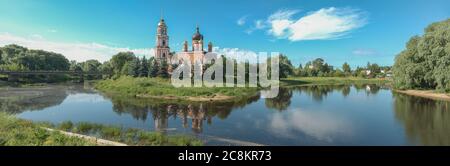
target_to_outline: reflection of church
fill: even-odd
[[[191,120],[191,126],[192,130],[196,133],[201,133],[203,130],[203,121],[207,120],[207,123],[210,124],[212,123],[212,117],[207,115],[207,111],[203,108],[203,104],[199,104],[201,105],[197,108],[191,105],[188,105],[187,108],[180,107],[180,108],[171,105],[167,106],[167,113],[169,114],[160,114],[156,116],[154,116],[154,126],[156,131],[164,131],[168,129],[168,123],[169,119],[172,115],[181,119],[183,128],[188,128],[189,126],[189,120]]]
[[[179,56],[187,57],[193,63],[199,61],[203,65],[203,59],[206,54],[208,52],[212,52],[212,47],[213,47],[211,42],[209,42],[207,51],[204,51],[204,43],[203,36],[200,32],[198,25],[196,31],[192,37],[192,43],[191,50],[189,50],[187,41],[184,41],[182,51],[176,54]],[[167,62],[171,62],[173,55],[170,51],[169,42],[169,37],[167,33],[168,28],[164,20],[162,17],[158,24],[156,37],[155,58],[159,61],[163,60],[167,60]]]

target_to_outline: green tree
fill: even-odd
[[[120,52],[112,57],[110,61],[112,67],[115,74],[120,74],[120,73],[124,74],[125,73],[121,71],[125,71],[129,69],[123,69],[124,65],[128,62],[132,61],[135,57],[134,53],[130,52]],[[127,73],[129,72],[124,72]]]
[[[351,73],[351,69],[350,65],[346,62],[345,62],[342,67],[342,69],[345,75],[350,75]]]
[[[1,48],[0,51],[0,65],[3,64],[4,64],[3,58],[2,57],[2,53],[3,55]]]
[[[149,74],[148,75],[149,71],[149,64],[146,58],[144,57],[143,57],[141,62],[139,66],[139,77],[147,77]]]
[[[100,71],[100,67],[102,64],[97,60],[87,60],[87,61],[82,63],[83,69],[84,72],[97,73]]]
[[[288,57],[282,54],[280,54],[279,59],[279,73],[280,71],[279,77],[282,78],[287,78],[288,76],[293,74],[294,68],[291,62],[288,58]]]
[[[101,73],[107,74],[111,75],[112,73],[112,71],[113,69],[111,64],[108,60],[107,62],[104,62],[99,68]]]
[[[1,53],[2,52],[1,60],[1,64],[12,65],[22,66],[30,70],[69,70],[70,64],[68,60],[61,54],[39,50],[32,50],[16,45],[8,45],[0,48]]]
[[[131,76],[136,77],[137,77],[139,73],[138,74],[139,70],[140,62],[139,58],[135,57],[134,59],[133,57],[133,60],[126,62],[124,66],[123,67],[122,74]]]
[[[450,19],[441,22],[437,22],[430,25],[425,29],[425,33],[421,36],[413,36],[406,45],[406,49],[397,56],[393,67],[394,83],[394,88],[405,89],[412,89],[416,88],[427,89],[434,89],[442,91],[450,91],[450,27]]]
[[[158,75],[159,68],[159,64],[156,59],[152,58],[154,59],[151,59],[151,65],[149,71],[150,69],[150,74],[149,72],[150,77],[157,77]]]
[[[336,69],[333,74],[334,77],[344,77],[345,75],[345,74],[342,70],[338,69]]]
[[[158,76],[163,78],[167,78],[169,77],[168,68],[168,64],[166,60],[161,60],[160,64],[161,62],[161,64],[157,74]]]

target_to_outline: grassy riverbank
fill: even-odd
[[[288,78],[282,79],[280,83],[282,87],[283,86],[291,86],[312,85],[338,85],[357,84],[383,84],[390,83],[390,80],[377,78],[370,79],[355,77],[290,77]]]
[[[136,78],[127,76],[123,76],[115,80],[111,79],[99,81],[95,84],[96,89],[106,93],[112,93],[122,95],[133,96],[145,98],[173,99],[177,100],[200,101],[215,101],[230,100],[249,97],[254,96],[258,94],[258,88],[231,88],[223,87],[215,88],[199,87],[177,88],[173,87],[168,79],[156,78]]]
[[[64,131],[71,132],[86,135],[95,136],[99,138],[124,143],[128,145],[141,146],[199,146],[203,144],[200,140],[194,138],[194,137],[182,135],[167,135],[157,132],[152,132],[136,129],[126,129],[116,126],[109,126],[91,123],[83,122],[78,123],[74,123],[67,121],[51,127]]]
[[[36,123],[26,120],[19,119],[5,113],[0,113],[0,146],[95,146],[97,144],[91,140],[84,139],[79,137],[69,136],[58,131],[49,131],[44,128],[48,128],[91,136],[98,138],[109,140],[122,143],[129,145],[146,146],[199,146],[203,144],[200,140],[189,136],[179,135],[167,135],[157,132],[152,132],[135,129],[124,129],[120,127],[112,126],[108,126],[83,122],[78,123],[66,122],[56,125],[45,123]]]
[[[0,113],[0,146],[90,146],[95,145],[95,143],[80,138],[72,137],[67,136],[58,132],[51,132],[43,129],[41,124],[36,124],[26,120],[22,120],[6,114],[4,113]]]

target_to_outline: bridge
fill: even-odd
[[[20,76],[39,75],[49,76],[54,75],[65,75],[78,76],[80,79],[80,81],[84,81],[84,76],[98,76],[109,75],[111,74],[107,74],[98,72],[93,72],[73,71],[10,71],[0,70],[0,75],[8,75],[8,81],[14,82],[17,81]]]

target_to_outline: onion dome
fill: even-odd
[[[164,19],[161,19],[159,23],[158,22],[158,26],[166,26]]]
[[[192,40],[203,40],[203,36],[201,33],[200,35],[199,28],[197,25],[196,31],[197,32],[193,35]]]

